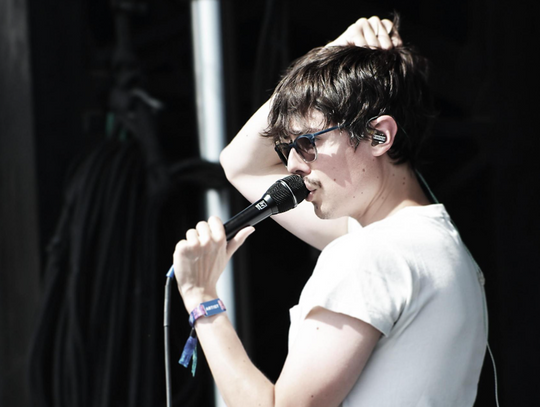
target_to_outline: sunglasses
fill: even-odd
[[[288,159],[291,149],[295,149],[298,154],[300,155],[304,162],[309,163],[315,161],[317,158],[317,149],[315,143],[317,136],[340,128],[340,126],[336,126],[314,133],[302,135],[298,137],[293,141],[289,143],[280,143],[275,145],[275,150],[283,163],[287,166],[288,164]]]

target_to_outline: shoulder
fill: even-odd
[[[374,273],[378,270],[388,273],[394,273],[408,268],[408,264],[415,263],[418,256],[423,256],[429,249],[444,248],[460,242],[459,237],[443,205],[438,204],[424,207],[411,207],[403,209],[395,215],[362,228],[357,228],[331,242],[321,253],[317,266],[324,269],[329,268],[333,269],[333,273],[344,273],[352,269],[356,270],[361,269]]]

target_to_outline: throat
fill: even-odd
[[[401,168],[396,166],[390,173],[385,176],[383,181],[379,184],[378,192],[374,194],[366,209],[355,218],[364,226],[377,221],[382,220],[393,215],[405,207],[423,206],[431,204],[424,191],[421,187],[416,175],[408,166]]]

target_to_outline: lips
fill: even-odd
[[[308,183],[307,184],[305,178],[304,181],[305,185],[309,192],[309,193],[306,198],[306,201],[310,202],[313,198],[313,196],[316,190],[316,187],[313,186]]]

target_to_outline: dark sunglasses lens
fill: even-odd
[[[299,137],[296,141],[297,148],[300,154],[306,162],[310,162],[314,160],[315,160],[316,154],[315,146],[313,145],[308,137]]]
[[[276,151],[277,151],[280,158],[285,165],[287,165],[288,159],[289,154],[292,147],[288,144],[283,143],[276,146]]]

